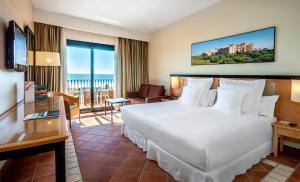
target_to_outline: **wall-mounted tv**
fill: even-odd
[[[23,72],[21,71],[26,71],[27,67],[27,55],[28,51],[27,44],[27,38],[25,34],[22,30],[16,23],[15,21],[10,21],[7,33],[7,54],[6,65],[8,69]]]
[[[229,64],[257,63],[275,62],[275,27],[271,27],[254,31],[231,36],[216,39],[197,43],[193,43],[191,47],[192,51],[191,64],[194,65],[206,65]]]

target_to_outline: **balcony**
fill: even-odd
[[[75,96],[79,96],[80,100],[80,107],[81,109],[90,108],[91,106],[91,92],[90,94],[91,86],[91,80],[85,79],[87,80],[81,79],[79,80],[67,80],[68,86],[67,90],[68,94]],[[114,92],[113,93],[114,84],[114,80],[112,79],[95,79],[94,82],[94,106],[97,107],[103,107],[104,105],[104,100],[108,98],[113,98]]]

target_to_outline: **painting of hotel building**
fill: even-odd
[[[202,42],[192,44],[192,65],[211,64],[226,64],[249,63],[274,62],[275,58],[274,45],[275,39],[274,41],[275,33],[275,27],[271,27],[273,28],[269,28],[246,33],[228,37]]]

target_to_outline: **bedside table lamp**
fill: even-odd
[[[292,84],[291,95],[291,101],[296,102],[300,102],[300,80],[292,80]]]
[[[171,95],[175,97],[178,97],[179,81],[179,77],[171,77]]]
[[[300,80],[292,80],[291,96],[291,101],[300,103]],[[293,122],[292,122],[288,125],[293,126],[297,126],[297,123]]]

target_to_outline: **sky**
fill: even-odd
[[[90,58],[90,49],[86,48],[72,47],[67,47],[67,70],[68,74],[90,74],[90,67],[91,63]],[[114,51],[111,51],[94,49],[94,73],[97,74],[114,74],[114,55],[115,55]]]
[[[206,52],[212,50],[216,48],[221,48],[233,43],[241,43],[245,42],[254,44],[254,48],[264,48],[273,49],[274,45],[274,28],[270,28],[268,29],[262,30],[245,34],[237,35],[238,36],[227,37],[215,40],[197,43],[192,45],[192,56],[195,56],[200,55],[204,52]]]

